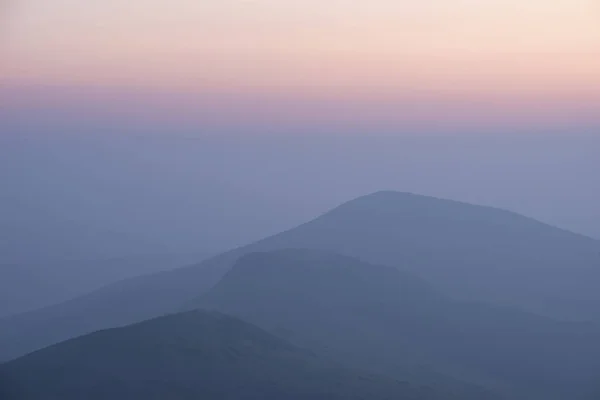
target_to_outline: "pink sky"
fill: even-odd
[[[510,117],[516,121],[598,121],[595,110],[600,108],[600,6],[593,0],[425,0],[421,1],[379,0],[363,1],[351,0],[131,0],[126,2],[117,0],[13,0],[4,11],[0,66],[0,84],[11,87],[11,99],[4,95],[1,105],[15,107],[27,106],[27,102],[52,103],[51,87],[61,87],[58,102],[66,107],[92,97],[97,104],[102,98],[94,87],[115,88],[108,104],[132,104],[126,95],[116,98],[117,93],[133,93],[142,89],[170,95],[159,101],[138,100],[138,107],[147,106],[166,114],[210,103],[212,112],[234,115],[263,113],[263,118],[334,119],[353,121],[349,116],[360,116],[363,121],[392,123],[396,120],[479,121],[500,121]],[[17,95],[14,88],[38,86],[46,87],[35,96]],[[64,88],[80,87],[83,93],[66,95]]]

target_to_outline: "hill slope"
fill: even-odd
[[[511,305],[535,312],[563,318],[599,318],[600,297],[594,287],[600,276],[600,242],[589,238],[553,227],[508,211],[422,196],[393,192],[380,192],[353,200],[308,223],[260,242],[253,246],[258,251],[289,247],[321,249],[357,257],[373,263],[404,267],[424,277],[446,292],[466,299],[479,300]]]
[[[511,305],[532,311],[558,317],[599,319],[600,295],[596,284],[600,279],[600,242],[556,228],[506,211],[403,193],[381,192],[351,201],[304,225],[209,259],[198,265],[124,281],[67,303],[6,319],[0,320],[0,359],[8,359],[68,338],[101,329],[139,321],[169,312],[215,285],[239,257],[247,253],[288,248],[313,248],[354,256],[373,263],[407,268],[426,279],[447,293],[467,299]]]
[[[189,255],[151,254],[143,256],[136,256],[91,260],[48,261],[39,263],[19,264],[0,264],[0,317],[13,314],[26,312],[62,302],[83,295],[107,285],[128,278],[156,272],[169,270],[194,263],[203,258],[201,254]]]
[[[432,375],[431,370],[453,375],[457,379],[469,379],[502,391],[507,398],[542,399],[582,398],[590,391],[600,374],[600,329],[590,324],[558,322],[514,309],[471,303],[455,302],[438,293],[423,281],[395,268],[372,265],[344,256],[305,250],[284,250],[274,252],[249,254],[243,257],[214,288],[195,301],[194,305],[217,310],[238,316],[286,337],[297,343],[361,367],[406,378],[457,388],[459,384]],[[416,377],[413,371],[420,371],[428,373]],[[464,399],[472,392],[465,391]]]
[[[201,312],[190,312],[160,318],[123,328],[98,332],[51,347],[0,366],[0,388],[6,400],[76,400],[83,398],[93,400],[166,399],[201,399],[210,400],[233,399],[287,399],[296,400],[341,399],[390,400],[395,399],[418,400],[448,399],[427,388],[412,387],[404,383],[340,368],[240,320],[217,313]]]

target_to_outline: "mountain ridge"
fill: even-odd
[[[215,310],[239,317],[280,335],[303,347],[326,353],[344,363],[372,368],[373,372],[389,374],[399,379],[412,380],[422,383],[434,381],[436,386],[448,385],[454,390],[466,390],[465,397],[472,394],[467,384],[460,385],[461,380],[477,385],[488,385],[510,399],[551,399],[570,394],[574,399],[595,382],[594,372],[600,369],[600,326],[588,323],[574,323],[562,322],[507,307],[457,301],[439,293],[422,280],[392,267],[374,265],[348,257],[315,250],[290,249],[248,254],[242,257],[215,287],[197,298],[192,306]]]
[[[125,400],[133,398],[157,399],[221,399],[230,398],[250,400],[264,399],[321,400],[365,399],[390,400],[400,398],[411,400],[438,400],[448,398],[430,388],[412,386],[406,383],[341,367],[293,345],[249,323],[220,313],[204,311],[192,311],[162,317],[121,328],[104,330],[49,347],[0,366],[0,394],[4,391],[4,400],[77,400],[83,398],[94,400]]]
[[[392,192],[378,192],[348,202],[300,226],[216,256],[201,263],[163,273],[148,275],[123,281],[77,299],[48,308],[0,320],[0,359],[10,359],[47,345],[96,330],[135,322],[171,312],[214,286],[239,257],[247,253],[288,248],[305,248],[329,251],[354,257],[376,264],[401,268],[420,276],[448,295],[467,300],[503,304],[556,317],[572,319],[599,319],[600,296],[594,283],[600,279],[600,242],[555,228],[546,229],[545,225],[525,217],[513,219],[514,213],[507,212],[512,222],[501,226],[482,223],[481,212],[489,208],[417,195]],[[474,211],[466,216],[447,218],[447,208]],[[521,229],[523,220],[530,229]],[[493,208],[494,221],[498,212]]]

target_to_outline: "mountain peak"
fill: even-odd
[[[405,192],[387,190],[379,191],[356,198],[340,205],[332,211],[349,211],[353,212],[366,211],[389,212],[395,211],[414,212],[442,212],[446,214],[463,211],[472,213],[477,211],[480,216],[491,215],[513,216],[518,216],[517,214],[504,210],[491,207],[476,205],[464,202]],[[526,217],[520,217],[526,219]]]
[[[213,300],[223,298],[239,300],[243,303],[260,300],[268,304],[271,299],[285,299],[291,304],[297,305],[301,302],[324,305],[331,302],[361,303],[366,296],[376,298],[380,301],[392,304],[439,301],[441,296],[425,282],[418,277],[394,267],[370,264],[355,258],[325,251],[296,249],[287,249],[267,252],[254,252],[241,257],[232,268],[208,295],[201,295],[191,306],[206,303],[206,299]]]
[[[428,199],[441,200],[434,197],[416,194],[415,193],[390,190],[383,190],[364,195],[358,197],[344,204],[355,203],[361,203],[365,204],[375,202],[390,202],[407,201],[411,200],[414,201],[420,199]]]
[[[355,258],[335,253],[330,251],[305,248],[287,248],[269,251],[260,251],[248,253],[240,257],[232,269],[255,268],[263,266],[271,266],[280,268],[309,267],[325,268],[334,265],[343,265],[348,267],[362,263]],[[382,267],[395,272],[395,268]]]
[[[332,219],[337,223],[343,223],[350,220],[354,224],[361,223],[414,224],[419,229],[431,222],[439,223],[457,228],[466,224],[491,227],[493,229],[505,227],[536,234],[551,234],[581,238],[582,236],[551,226],[536,220],[508,210],[488,206],[476,205],[470,203],[405,192],[383,190],[359,197],[342,204],[313,221]]]

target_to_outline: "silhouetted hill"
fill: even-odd
[[[226,399],[281,400],[356,399],[375,400],[394,399],[419,400],[452,399],[430,389],[411,386],[405,383],[341,368],[243,321],[217,313],[196,311],[159,318],[123,328],[102,331],[56,345],[0,366],[0,384],[6,400],[73,400],[188,399],[219,400]]]
[[[380,192],[353,200],[308,223],[258,243],[254,248],[265,250],[289,247],[323,249],[357,257],[379,264],[405,267],[426,278],[442,290],[462,298],[514,305],[531,311],[564,318],[596,318],[600,297],[594,287],[600,276],[600,242],[586,237],[553,227],[508,211],[398,192]]]
[[[284,250],[274,252],[249,254],[241,258],[230,272],[211,290],[195,301],[196,305],[235,315],[279,334],[301,345],[327,354],[351,365],[456,390],[461,388],[458,379],[467,379],[500,391],[508,398],[549,399],[579,398],[590,391],[600,373],[600,329],[590,324],[560,322],[504,307],[453,301],[438,293],[422,280],[395,268],[368,264],[352,258],[307,250]],[[467,385],[462,385],[462,398],[485,398],[468,391]],[[443,378],[443,373],[455,377],[455,381]]]
[[[0,320],[0,359],[9,359],[53,343],[100,329],[136,322],[170,312],[215,285],[239,257],[247,253],[292,248],[319,249],[357,257],[372,263],[404,268],[424,277],[437,288],[448,294],[468,300],[492,302],[559,317],[578,318],[599,318],[600,296],[597,286],[600,276],[600,246],[598,241],[562,230],[510,212],[451,201],[397,192],[380,192],[348,202],[308,223],[249,245],[219,255],[197,265],[120,282],[80,298],[52,307]]]

